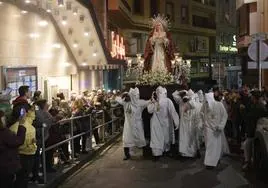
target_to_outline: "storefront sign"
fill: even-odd
[[[230,46],[226,46],[220,45],[219,47],[219,51],[224,52],[237,52],[238,51],[236,47]]]
[[[111,35],[111,43],[112,41],[111,55],[113,58],[120,59],[125,59],[125,48],[124,41],[123,37],[119,36],[119,34],[115,34],[112,30]]]
[[[219,48],[219,52],[232,53],[236,53],[238,51],[237,46],[237,44],[236,35],[232,35],[234,36],[230,37],[229,36],[230,40],[229,42],[222,40],[221,39],[221,43],[225,43],[224,44],[220,44],[218,50]],[[227,42],[227,46],[226,44]]]

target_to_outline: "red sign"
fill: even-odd
[[[112,30],[111,35],[111,43],[112,41],[111,55],[113,58],[120,59],[125,59],[125,48],[124,41],[123,37],[119,36],[119,34],[115,34]]]

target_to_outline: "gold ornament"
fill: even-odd
[[[151,19],[150,23],[149,23],[151,28],[155,28],[156,25],[161,24],[165,30],[169,30],[168,29],[170,26],[170,22],[168,18],[163,15],[158,14],[158,15]]]

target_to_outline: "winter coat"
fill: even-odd
[[[84,117],[79,119],[74,120],[74,124],[75,126],[74,128],[75,132],[84,132],[90,130],[90,118],[88,117]],[[85,116],[86,115],[85,110],[87,109],[80,109],[75,112],[74,111],[73,117]]]
[[[0,175],[8,175],[16,173],[20,168],[21,167],[18,152],[18,147],[24,143],[25,139],[25,135],[26,129],[22,126],[18,126],[17,136],[13,133],[7,128],[0,128]]]
[[[257,126],[257,122],[260,118],[268,116],[267,115],[267,111],[264,105],[260,104],[251,104],[250,106],[249,104],[248,110],[246,114],[246,122],[245,120],[246,126],[246,131],[247,137],[251,137],[251,138],[255,136],[256,126]]]
[[[49,112],[40,109],[36,111],[36,123],[35,121],[36,129],[36,135],[37,143],[40,147],[42,143],[42,128],[43,124],[46,124],[46,126],[44,130],[44,140],[46,141],[48,139],[50,131],[49,131],[52,125],[53,124],[57,122],[55,120]]]
[[[32,125],[35,118],[35,111],[30,110],[26,115],[24,125],[26,129],[26,135],[24,143],[19,148],[19,154],[28,155],[34,155],[36,151],[37,147],[36,142],[36,130],[34,126]],[[17,120],[17,122],[13,124],[10,128],[10,130],[16,134],[17,134],[18,130],[19,123]]]

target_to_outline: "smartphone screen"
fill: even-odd
[[[23,107],[20,111],[20,115],[22,118],[25,114],[25,109]]]

